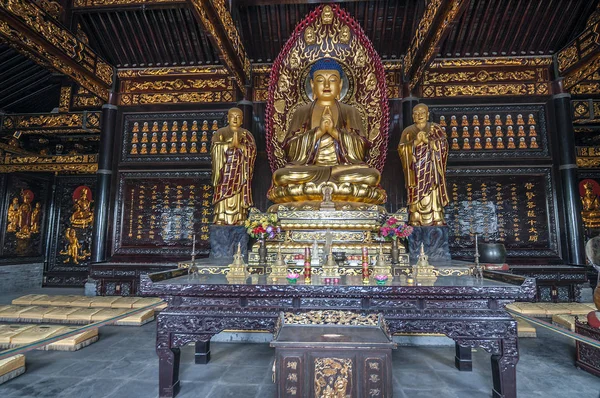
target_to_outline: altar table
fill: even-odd
[[[179,370],[180,348],[192,342],[196,344],[196,363],[207,363],[210,359],[210,338],[225,330],[265,330],[273,332],[280,312],[297,313],[322,310],[341,310],[367,314],[382,314],[391,333],[437,333],[446,335],[455,341],[456,347],[455,365],[460,370],[472,370],[471,347],[481,347],[491,354],[493,381],[492,397],[516,397],[516,365],[518,361],[517,330],[516,322],[504,309],[505,305],[516,300],[531,301],[536,293],[535,279],[500,272],[484,271],[484,280],[466,276],[439,277],[432,287],[409,283],[398,277],[384,286],[363,284],[361,276],[342,276],[338,284],[325,284],[325,280],[315,274],[310,285],[304,284],[302,278],[295,284],[289,284],[285,279],[274,280],[264,275],[254,275],[248,279],[231,283],[221,274],[212,274],[189,277],[185,268],[141,276],[141,291],[143,295],[161,296],[169,305],[157,316],[157,337],[156,348],[159,359],[159,397],[174,397],[179,391]]]

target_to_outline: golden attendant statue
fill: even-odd
[[[241,127],[243,119],[243,112],[238,108],[231,108],[228,113],[228,126],[219,129],[214,133],[211,146],[212,164],[212,179],[214,190],[213,202],[214,208],[214,214],[213,223],[220,225],[240,225],[247,219],[248,210],[253,204],[252,199],[251,182],[254,164],[256,157],[256,145],[252,134],[247,130]]]
[[[370,188],[378,188],[380,179],[379,171],[369,166],[365,160],[371,145],[357,109],[338,100],[342,91],[343,73],[341,66],[332,58],[325,58],[315,62],[310,71],[310,83],[314,99],[312,103],[299,107],[294,113],[282,144],[287,164],[273,173],[272,186],[268,194],[269,199],[277,203],[310,200],[320,200],[322,196],[322,188],[326,185],[332,186],[334,200],[359,201],[374,203],[385,203],[385,192]],[[359,195],[353,194],[361,190]]]
[[[414,124],[403,130],[398,150],[402,162],[408,199],[409,224],[415,226],[445,225],[444,218],[444,208],[449,202],[446,186],[445,172],[448,155],[448,143],[445,134],[439,125],[429,122],[429,110],[425,104],[418,104],[413,109],[413,116]]]
[[[87,226],[92,224],[94,215],[91,210],[91,206],[92,200],[88,199],[88,188],[81,189],[79,198],[75,200],[74,207],[74,211],[70,218],[71,224],[76,228],[87,228]]]

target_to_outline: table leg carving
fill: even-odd
[[[472,355],[470,346],[465,347],[460,345],[456,341],[455,345],[455,349],[456,353],[455,358],[455,366],[458,370],[463,371],[472,371]]]
[[[492,394],[493,398],[516,398],[517,394],[516,389],[516,365],[519,359],[517,341],[517,336],[511,336],[501,340],[501,352],[497,354],[492,355],[491,359],[493,379],[493,387]]]
[[[180,389],[179,380],[180,348],[167,348],[157,348],[157,353],[159,357],[159,398],[172,398],[176,396]]]

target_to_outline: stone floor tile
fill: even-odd
[[[257,384],[218,384],[214,386],[211,392],[206,398],[251,398],[256,396],[261,386]]]
[[[111,394],[104,397],[108,398],[133,398],[135,397],[154,398],[158,397],[158,385],[157,381],[138,381],[134,382],[126,382],[122,384]]]
[[[125,383],[132,382],[128,380],[123,381],[123,380],[116,381],[112,379],[85,379],[74,386],[63,391],[60,398],[74,397],[72,398],[102,398],[108,396],[119,388]]]
[[[223,375],[227,373],[229,366],[217,365],[210,363],[206,365],[197,364],[193,363],[182,363],[180,369],[180,380],[184,381],[203,382],[213,382],[215,383],[219,381]]]
[[[189,382],[187,383],[181,383],[181,387],[180,392],[177,396],[177,398],[191,398],[208,397],[211,393],[217,384],[208,382]]]

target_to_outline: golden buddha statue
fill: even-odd
[[[359,111],[352,106],[339,101],[343,83],[343,71],[338,62],[328,57],[317,61],[310,70],[310,84],[314,98],[313,102],[299,107],[294,113],[282,143],[286,164],[274,172],[271,187],[267,197],[275,203],[298,202],[313,200],[322,200],[322,189],[327,185],[333,188],[333,201],[344,201],[384,204],[386,197],[385,192],[379,187],[380,177],[379,171],[365,163],[371,144],[365,132]]]
[[[65,232],[65,238],[67,241],[67,247],[65,251],[60,251],[59,254],[66,255],[67,257],[63,262],[65,263],[72,262],[75,264],[79,264],[79,260],[84,260],[92,254],[89,251],[81,250],[81,245],[76,234],[76,230],[71,228],[67,228]]]
[[[17,197],[14,197],[11,204],[9,205],[8,212],[7,216],[8,220],[7,232],[16,232],[18,223],[19,215],[19,201]]]
[[[90,208],[92,200],[88,199],[88,189],[89,188],[85,187],[81,189],[79,198],[75,199],[74,204],[74,211],[70,218],[71,225],[76,228],[87,228],[87,226],[92,224],[94,215]]]
[[[231,108],[228,113],[228,126],[218,129],[213,136],[211,145],[212,165],[212,179],[214,190],[213,202],[214,208],[214,214],[213,223],[220,225],[238,225],[243,223],[247,218],[249,207],[253,206],[251,187],[251,182],[254,164],[256,157],[256,145],[252,134],[247,130],[241,127],[243,119],[243,112],[238,108]],[[206,144],[202,143],[204,149]]]
[[[448,153],[448,142],[439,125],[429,122],[429,110],[425,104],[418,104],[413,109],[413,119],[415,123],[403,130],[398,150],[403,166],[408,199],[409,224],[415,226],[445,225],[444,218],[444,208],[449,202],[446,186],[446,180],[445,176]]]
[[[594,193],[594,188],[593,184],[588,180],[583,186],[585,191],[584,196],[581,197],[582,207],[582,217],[584,225],[588,228],[596,228],[600,227],[600,199],[596,193]]]
[[[31,203],[33,199],[33,195],[30,191],[26,190],[21,192],[22,199],[23,201],[20,205],[18,209],[18,216],[17,225],[19,229],[16,233],[17,239],[26,239],[30,238],[31,234],[31,219],[32,207]]]

